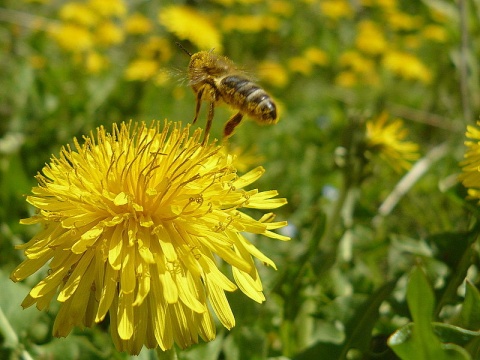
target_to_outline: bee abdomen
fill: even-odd
[[[270,96],[259,86],[253,82],[245,78],[237,76],[226,76],[221,80],[219,90],[222,89],[221,94],[225,102],[245,113],[254,119],[262,123],[270,123],[275,122],[277,118],[276,107]]]

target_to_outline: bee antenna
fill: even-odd
[[[176,42],[176,45],[182,50],[189,56],[191,57],[192,55],[183,45],[178,42]]]

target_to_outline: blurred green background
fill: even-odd
[[[196,101],[185,77],[189,59],[174,43],[178,41],[190,51],[213,50],[227,56],[271,94],[281,111],[278,125],[260,126],[253,121],[244,121],[228,144],[237,155],[240,173],[261,164],[267,172],[257,183],[259,190],[275,189],[290,202],[275,212],[290,224],[283,232],[293,240],[282,243],[264,237],[254,243],[277,263],[278,272],[258,264],[268,300],[263,305],[250,302],[238,291],[228,296],[238,324],[230,332],[218,327],[217,340],[178,352],[178,359],[432,359],[479,359],[480,299],[478,289],[477,203],[465,199],[466,191],[457,179],[463,157],[466,126],[478,120],[479,109],[480,1],[312,0],[208,0],[203,1],[79,0],[4,0],[0,5],[0,321],[1,359],[125,359],[129,356],[115,351],[109,337],[107,322],[87,330],[77,330],[66,339],[52,339],[51,330],[56,311],[55,306],[43,314],[35,309],[22,310],[19,303],[42,274],[16,285],[9,280],[9,274],[23,257],[13,246],[28,241],[37,230],[18,223],[33,212],[24,199],[36,183],[34,176],[62,146],[102,125],[109,129],[114,122],[164,120],[191,122]],[[211,134],[220,140],[223,125],[233,112],[228,106],[218,106]],[[205,103],[196,127],[205,127],[206,107]],[[144,350],[139,359],[155,358],[155,352]],[[411,335],[412,324],[423,324]]]

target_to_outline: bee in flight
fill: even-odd
[[[238,111],[226,123],[223,130],[224,139],[230,137],[245,115],[262,124],[273,124],[277,122],[277,110],[274,101],[261,87],[252,81],[228,58],[216,54],[211,51],[201,51],[191,55],[180,43],[176,44],[191,57],[188,69],[189,83],[196,95],[196,105],[193,123],[197,121],[201,107],[202,101],[208,102],[209,106],[204,141],[209,133],[213,119],[215,106],[223,102],[230,106]]]

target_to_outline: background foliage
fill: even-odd
[[[258,185],[260,189],[277,189],[290,203],[277,211],[281,219],[288,219],[290,242],[282,243],[258,238],[256,244],[277,262],[278,272],[260,267],[268,301],[262,305],[249,302],[238,291],[229,297],[238,324],[229,332],[218,327],[217,340],[178,352],[179,359],[433,359],[479,359],[480,318],[477,204],[465,199],[466,191],[457,179],[464,152],[464,128],[479,118],[480,1],[476,0],[440,1],[348,0],[227,0],[189,1],[91,0],[87,1],[5,0],[0,7],[0,326],[1,340],[0,358],[124,359],[129,356],[114,351],[106,323],[84,330],[78,329],[66,339],[51,338],[55,307],[45,314],[33,309],[22,310],[19,305],[33,283],[12,284],[8,273],[21,261],[21,254],[12,247],[30,239],[36,230],[19,225],[18,220],[31,214],[24,197],[35,184],[34,175],[61,146],[101,125],[109,128],[112,122],[159,119],[192,121],[195,99],[184,78],[189,58],[174,45],[177,40],[192,52],[216,48],[254,75],[275,99],[281,110],[281,121],[275,126],[261,127],[251,120],[242,124],[229,144],[239,155],[239,171],[261,163],[268,171]],[[402,119],[401,130],[379,133],[380,143],[373,146],[365,123],[383,118]],[[220,137],[223,123],[232,112],[228,107],[218,107],[211,135]],[[418,144],[418,159],[408,171],[398,164],[415,158],[405,145],[409,141]],[[139,358],[155,358],[155,352],[144,350]],[[205,108],[197,126],[204,127]],[[408,129],[407,138],[399,134]]]

